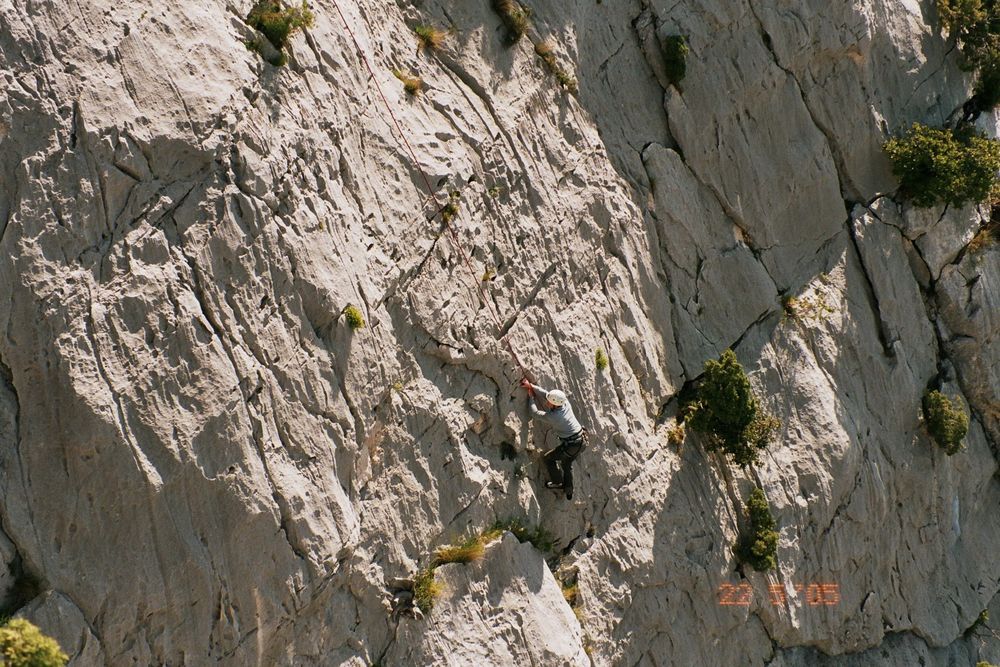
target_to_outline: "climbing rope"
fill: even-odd
[[[439,216],[449,204],[439,205],[438,198],[426,174],[420,165],[413,150],[380,85],[373,69],[354,34],[337,1],[332,1],[342,22],[370,76],[386,110],[391,119],[402,142],[411,159],[412,163],[420,175],[429,194],[428,199],[432,199],[437,210],[430,220]],[[449,233],[455,246],[468,269],[476,285],[481,299],[489,311],[498,329],[498,339],[507,349],[524,378],[531,379],[527,370],[520,360],[503,329],[502,321],[494,303],[489,299],[466,251],[448,217],[442,216],[442,222]]]

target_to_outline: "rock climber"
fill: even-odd
[[[524,378],[520,384],[528,393],[528,407],[532,416],[548,423],[560,439],[560,444],[545,454],[544,459],[550,479],[546,484],[547,488],[564,490],[567,500],[572,499],[573,491],[572,462],[587,445],[587,433],[575,417],[565,393],[559,390],[546,390]]]

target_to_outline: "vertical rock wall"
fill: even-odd
[[[246,47],[248,2],[13,2],[0,4],[0,554],[10,567],[1,591],[75,655],[73,664],[521,664],[929,664],[1000,658],[1000,646],[989,628],[963,635],[1000,589],[997,459],[1000,423],[996,302],[1000,249],[966,247],[985,210],[914,210],[897,200],[881,142],[913,121],[943,123],[970,94],[929,1],[859,0],[834,6],[824,0],[533,1],[530,34],[510,48],[489,2],[339,2],[346,25],[332,0],[316,0],[316,26],[293,38],[287,67],[275,69]],[[666,444],[678,392],[727,346],[735,349],[763,400],[784,426],[759,467],[741,472],[707,455],[695,435],[679,449]],[[558,563],[507,535],[476,564],[439,567],[444,597],[424,620],[391,615],[390,594],[442,545],[509,515],[545,525],[558,538]],[[572,503],[546,490],[535,452],[555,444],[553,435],[526,422],[518,375],[500,332],[543,386],[564,388],[591,434]],[[720,605],[720,590],[743,583],[732,554],[742,501],[754,484],[765,488],[780,529],[777,573],[747,573],[748,605]],[[920,397],[933,382],[960,398],[973,414],[965,452],[946,458],[921,426]],[[688,36],[687,77],[676,86],[666,80],[661,43],[675,33]],[[562,90],[531,47],[545,37],[580,84],[578,94]],[[439,204],[453,191],[462,193],[453,236],[440,225],[420,172],[427,174]],[[441,51],[418,50],[411,29],[424,22],[454,28]],[[811,605],[801,591],[818,582],[837,585],[837,605]],[[578,580],[576,615],[560,596],[552,568]],[[425,92],[408,98],[392,69],[420,74]],[[368,325],[353,333],[340,313],[352,303]],[[783,317],[782,294],[805,304],[799,318]],[[596,347],[608,351],[609,369],[594,369]],[[786,591],[784,603],[771,605],[772,585]]]

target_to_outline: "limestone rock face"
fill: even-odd
[[[392,644],[382,660],[389,664],[522,664],[588,666],[590,662],[583,648],[583,637],[580,627],[544,559],[530,543],[521,543],[508,532],[501,542],[488,549],[483,560],[467,564],[454,563],[436,568],[436,577],[444,591],[444,600],[436,605],[431,619],[407,619],[401,621]]]
[[[0,2],[0,556],[3,603],[57,637],[76,665],[735,664],[961,664],[1000,659],[991,625],[970,630],[983,608],[999,619],[1000,249],[971,243],[989,210],[915,210],[900,200],[881,142],[916,121],[941,124],[961,108],[973,85],[938,26],[933,0],[559,0],[532,0],[529,33],[511,46],[491,2],[311,1],[316,25],[292,37],[285,67],[273,67],[248,47],[250,1],[46,3]],[[706,452],[698,434],[668,446],[682,390],[698,379],[705,361],[732,347],[764,405],[783,425],[758,466],[741,470]],[[392,599],[441,547],[490,526],[499,517],[545,526],[558,541],[552,554],[507,536],[476,563],[438,567],[444,591],[423,620],[393,612]],[[565,390],[591,441],[576,463],[574,499],[547,490],[538,452],[559,444],[549,429],[527,422],[521,365],[539,384]],[[764,488],[780,532],[777,572],[756,573],[733,558],[744,502],[755,485]],[[922,425],[921,397],[933,386],[956,398],[972,415],[963,452],[947,457]],[[668,81],[662,45],[678,34],[690,45],[684,80]],[[412,28],[427,23],[451,29],[441,50],[418,49]],[[564,88],[533,46],[545,39],[576,92]],[[425,90],[408,97],[393,69],[421,76]],[[360,309],[366,326],[352,330],[343,314],[348,304]],[[448,226],[435,213],[450,199],[460,206]],[[598,347],[610,358],[607,370],[594,368]],[[559,589],[576,581],[573,609]]]

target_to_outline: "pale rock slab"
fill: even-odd
[[[529,543],[521,543],[511,533],[506,533],[499,543],[489,547],[483,559],[472,563],[443,565],[436,569],[435,576],[444,589],[429,617],[422,622],[403,618],[397,630],[395,641],[384,658],[389,664],[533,664],[584,666],[592,664],[583,649],[583,636],[580,626],[540,553]]]

